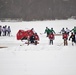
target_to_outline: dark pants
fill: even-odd
[[[53,40],[50,39],[50,44],[54,45],[53,44]]]
[[[5,37],[7,32],[8,31],[5,31]]]
[[[31,43],[34,43],[34,40],[30,40]]]
[[[67,45],[68,45],[67,39],[64,39],[64,46]]]
[[[1,35],[1,30],[0,32],[0,37]]]
[[[73,33],[76,35],[76,32]]]
[[[47,38],[49,34],[50,33],[47,33]]]

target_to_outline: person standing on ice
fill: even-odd
[[[72,32],[70,37],[69,38],[69,42],[71,38],[72,39],[71,42],[72,40],[72,44],[73,46],[75,42],[76,45],[76,35]]]
[[[66,30],[65,30],[69,37],[69,35],[70,31],[71,30],[66,27]]]
[[[47,26],[44,33],[47,33],[47,38],[50,33],[55,33],[55,32],[52,27],[50,30]]]
[[[3,26],[2,29],[2,35],[5,36],[5,26]]]
[[[7,25],[5,25],[4,28],[5,31],[4,32],[6,37],[7,33]]]
[[[74,26],[74,28],[69,32],[72,32],[73,31],[76,36],[76,26]]]
[[[63,27],[60,32],[62,35],[65,31],[65,29]]]
[[[64,47],[66,45],[67,47],[68,44],[67,39],[68,41],[68,33],[67,35],[66,30],[62,35],[64,42]]]
[[[56,34],[55,33],[55,32],[53,28],[51,28],[50,33]]]
[[[33,29],[32,27],[31,32],[35,33],[34,27]]]
[[[55,38],[53,33],[52,32],[48,35],[49,39],[49,44],[53,45],[53,41]]]
[[[50,30],[47,26],[44,33],[47,33],[47,38],[50,33]]]
[[[7,35],[10,36],[11,30],[10,26],[8,26],[7,31]]]
[[[2,26],[0,26],[0,37],[2,33]]]

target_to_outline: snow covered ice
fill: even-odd
[[[5,46],[8,48],[0,48],[0,75],[76,75],[76,45],[74,46],[71,45],[71,41],[68,41],[68,46],[63,46],[63,44],[61,45],[59,44],[63,43],[62,36],[56,36],[54,41],[54,45],[49,45],[49,41],[47,37],[46,39],[46,34],[41,34],[39,33],[44,33],[44,31],[46,27],[46,26],[50,28],[53,27],[56,33],[58,33],[64,26],[64,28],[69,27],[67,28],[72,29],[75,25],[76,27],[76,20],[57,20],[53,21],[37,21],[21,22],[0,22],[0,25],[6,25],[11,26],[12,33],[11,34],[12,36],[11,37],[5,36],[1,36],[0,39],[0,46]],[[22,42],[16,39],[16,35],[19,29],[25,30],[30,29],[32,28],[36,29],[35,30],[38,34],[40,38],[39,44],[37,45],[29,45],[29,46],[27,45],[19,46],[25,42]]]

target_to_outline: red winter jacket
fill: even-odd
[[[54,40],[54,38],[55,38],[53,33],[49,34],[48,38],[49,36],[49,39]]]
[[[63,34],[63,39],[68,39],[68,34],[66,33]]]

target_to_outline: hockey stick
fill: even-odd
[[[29,41],[27,41],[27,44],[26,42],[21,45],[20,46],[26,45],[25,44],[29,45]]]
[[[61,43],[56,46],[60,46],[64,43]]]
[[[44,33],[40,33],[40,35],[46,34]]]
[[[25,45],[25,43],[24,43],[19,46],[21,46]]]

